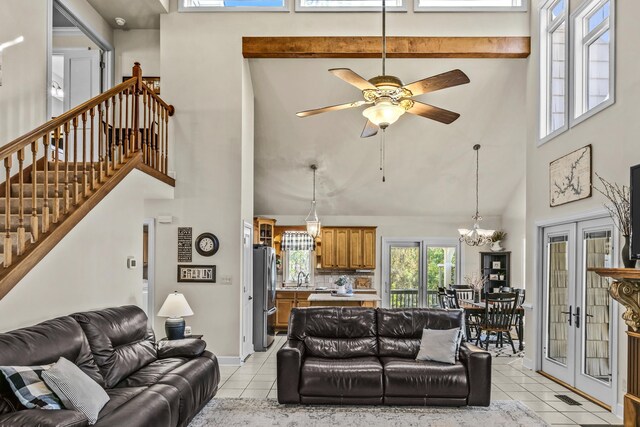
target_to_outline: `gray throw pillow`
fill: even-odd
[[[75,410],[83,413],[89,421],[90,425],[96,424],[99,412],[110,399],[104,389],[73,363],[66,359],[61,357],[56,364],[42,373],[43,380],[54,392],[62,402],[65,408]]]
[[[446,330],[424,329],[418,354],[416,360],[432,361],[450,364],[456,364],[456,357],[462,336],[461,328],[455,328]]]

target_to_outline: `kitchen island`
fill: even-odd
[[[381,299],[378,295],[366,294],[363,293],[359,294],[353,294],[350,296],[334,296],[329,293],[316,293],[309,295],[308,300],[310,306],[335,306],[346,307],[370,307],[374,308],[378,306],[381,300]]]

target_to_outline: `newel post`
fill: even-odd
[[[132,71],[132,76],[136,78],[136,84],[133,93],[133,102],[132,115],[133,113],[132,127],[135,131],[131,133],[135,136],[135,151],[141,150],[140,137],[139,114],[140,113],[139,102],[139,96],[142,92],[142,70],[139,62],[135,62]]]

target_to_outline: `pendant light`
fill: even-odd
[[[314,164],[309,167],[313,170],[313,197],[310,211],[305,220],[306,224],[307,232],[314,239],[319,237],[321,229],[321,224],[316,211],[316,200],[315,195],[316,191],[316,175],[317,165]]]
[[[480,229],[479,222],[483,220],[479,213],[478,205],[479,201],[479,151],[481,147],[478,143],[473,148],[476,152],[476,211],[472,219],[474,219],[474,224],[471,230],[467,229],[458,229],[460,236],[459,240],[470,246],[482,246],[491,242],[491,237],[495,231],[493,230]]]

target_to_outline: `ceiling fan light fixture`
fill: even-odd
[[[309,167],[313,170],[313,197],[311,206],[311,210],[305,219],[307,232],[311,237],[316,238],[320,237],[321,227],[321,223],[318,217],[316,209],[316,200],[315,196],[316,182],[316,175],[317,165],[314,164]]]
[[[390,125],[396,122],[407,110],[397,103],[395,103],[388,99],[381,99],[376,102],[376,104],[364,110],[362,114],[370,121],[382,129],[386,129]]]

